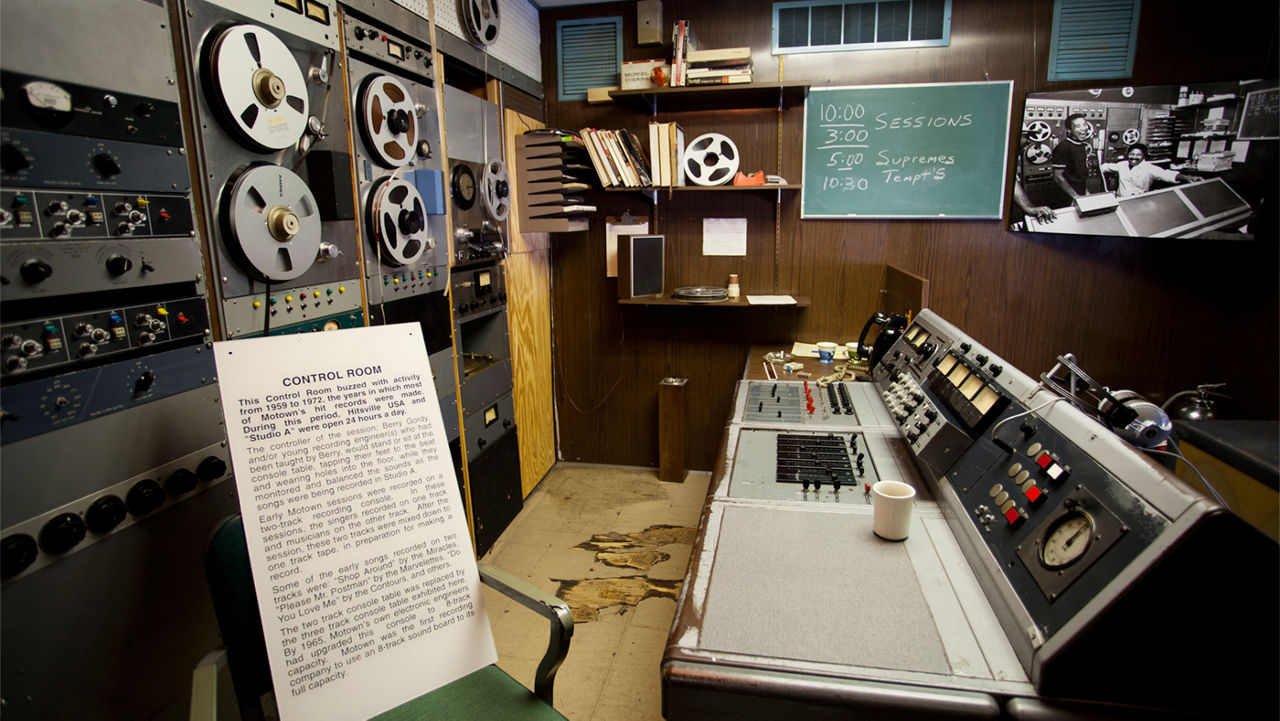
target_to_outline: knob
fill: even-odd
[[[424,220],[422,213],[417,210],[412,211],[405,209],[400,212],[398,220],[398,225],[402,233],[406,235],[411,235],[417,233],[423,228]]]
[[[336,259],[342,255],[341,249],[335,244],[326,242],[322,242],[320,245],[317,260],[322,261]]]
[[[92,342],[99,344],[105,343],[109,341],[109,334],[105,329],[99,328],[91,328],[88,333]]]
[[[28,283],[34,285],[42,282],[50,277],[53,273],[53,267],[48,263],[39,259],[29,259],[20,266],[20,273],[23,279]]]
[[[483,438],[481,438],[477,440],[477,447],[479,448],[483,448],[487,445],[487,441]]]
[[[127,513],[126,503],[116,495],[106,495],[94,501],[86,511],[84,521],[89,530],[97,534],[104,534],[112,530],[124,520]]]
[[[118,216],[126,215],[128,212],[132,210],[132,205],[126,202],[117,202],[113,207],[113,213]]]
[[[0,166],[5,174],[11,174],[16,173],[31,167],[31,163],[24,153],[15,146],[7,143],[0,148]]]
[[[23,533],[17,533],[6,537],[0,540],[0,577],[8,578],[17,574],[29,567],[35,560],[38,554],[38,548],[35,540],[30,535]]]
[[[135,516],[142,516],[154,511],[164,504],[165,492],[155,480],[145,479],[138,482],[132,486],[126,496],[126,503],[129,512]]]
[[[118,255],[112,255],[107,260],[105,264],[108,272],[113,276],[120,276],[132,269],[133,265],[133,261],[126,256]]]
[[[1001,374],[1003,370],[1002,366],[996,364],[992,364],[989,369],[992,376],[997,377]]]
[[[122,169],[117,160],[108,153],[98,153],[93,158],[93,164],[98,173],[104,178],[110,178],[121,173]]]
[[[29,364],[25,357],[17,356],[12,356],[5,361],[5,366],[8,371],[15,372],[25,370]]]
[[[64,201],[51,201],[46,208],[46,213],[49,215],[54,215],[66,211],[68,207],[67,203]]]
[[[198,479],[195,473],[185,468],[180,468],[171,474],[165,483],[165,488],[171,496],[179,496],[191,492],[196,486]]]
[[[85,217],[82,211],[75,209],[67,210],[66,217],[67,222],[74,225],[77,225],[83,222]]]
[[[208,456],[199,463],[196,469],[196,474],[200,481],[211,481],[222,477],[226,473],[227,467],[225,461],[216,456]]]
[[[33,356],[38,355],[41,351],[41,344],[35,340],[29,339],[24,341],[20,344],[19,349],[23,356]]]
[[[353,33],[357,40],[362,40],[365,38],[365,32],[363,27],[356,26],[354,29]]]
[[[154,384],[155,380],[155,375],[153,371],[147,370],[136,380],[134,390],[135,395],[140,395],[149,391]]]
[[[136,225],[144,223],[146,219],[145,214],[140,211],[135,209],[128,213],[128,219],[130,223]]]
[[[86,531],[84,523],[79,516],[71,513],[63,513],[55,516],[44,525],[39,534],[39,545],[44,551],[54,554],[60,554],[68,551],[84,539]]]
[[[418,142],[416,150],[418,156],[422,158],[429,158],[431,155],[431,146],[429,142],[425,140]]]
[[[394,134],[402,134],[407,133],[411,126],[410,116],[406,110],[397,108],[389,111],[387,119],[389,127]]]
[[[979,353],[975,356],[975,360],[977,361],[980,366],[986,363],[989,357],[984,354]]]
[[[142,101],[137,104],[134,111],[139,115],[144,117],[148,117],[156,111],[156,107],[153,103],[146,101]]]

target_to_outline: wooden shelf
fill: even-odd
[[[618,300],[619,305],[699,307],[767,308],[802,308],[810,306],[810,297],[792,295],[796,302],[792,304],[752,304],[746,301],[748,294],[744,293],[736,299],[717,302],[691,302],[676,300],[668,296],[650,296]]]
[[[664,111],[699,110],[717,110],[754,107],[763,108],[795,105],[803,102],[807,96],[809,84],[764,82],[733,85],[677,87],[673,88],[611,91],[610,96],[617,104],[656,113],[659,104]]]
[[[606,192],[638,192],[669,191],[682,192],[691,191],[696,192],[717,191],[721,192],[730,191],[754,191],[801,190],[802,184],[767,184],[756,186],[735,186],[731,185],[711,186],[699,186],[695,185],[677,186],[625,187],[614,187],[606,188]]]

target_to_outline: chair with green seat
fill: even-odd
[[[264,633],[254,586],[242,520],[238,514],[222,522],[213,534],[206,555],[206,571],[215,612],[223,640],[223,648],[207,654],[194,671],[190,721],[214,721],[217,717],[217,680],[219,668],[228,666],[242,720],[255,721],[277,717]],[[453,721],[509,719],[565,719],[552,706],[554,677],[569,648],[574,625],[567,603],[496,567],[479,563],[480,579],[487,585],[549,620],[549,642],[535,675],[533,692],[495,665],[490,665],[376,716],[381,721],[403,721],[429,719]]]

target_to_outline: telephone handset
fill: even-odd
[[[876,312],[865,323],[858,340],[858,355],[864,359],[869,359],[871,368],[877,365],[893,344],[906,328],[909,322],[904,315]],[[868,332],[872,325],[878,325],[882,326],[877,335],[869,355],[867,354],[865,341]]]

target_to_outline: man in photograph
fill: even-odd
[[[1066,120],[1067,134],[1064,140],[1055,147],[1052,154],[1052,166],[1056,183],[1071,198],[1104,191],[1100,169],[1100,162],[1096,152],[1091,143],[1094,130],[1093,126],[1082,113],[1071,113]]]
[[[1172,184],[1194,181],[1196,177],[1157,166],[1147,161],[1148,147],[1143,143],[1135,143],[1126,151],[1126,161],[1100,164],[1101,170],[1107,172],[1116,172],[1118,179],[1117,196],[1121,198],[1137,195],[1148,192],[1155,178]]]

